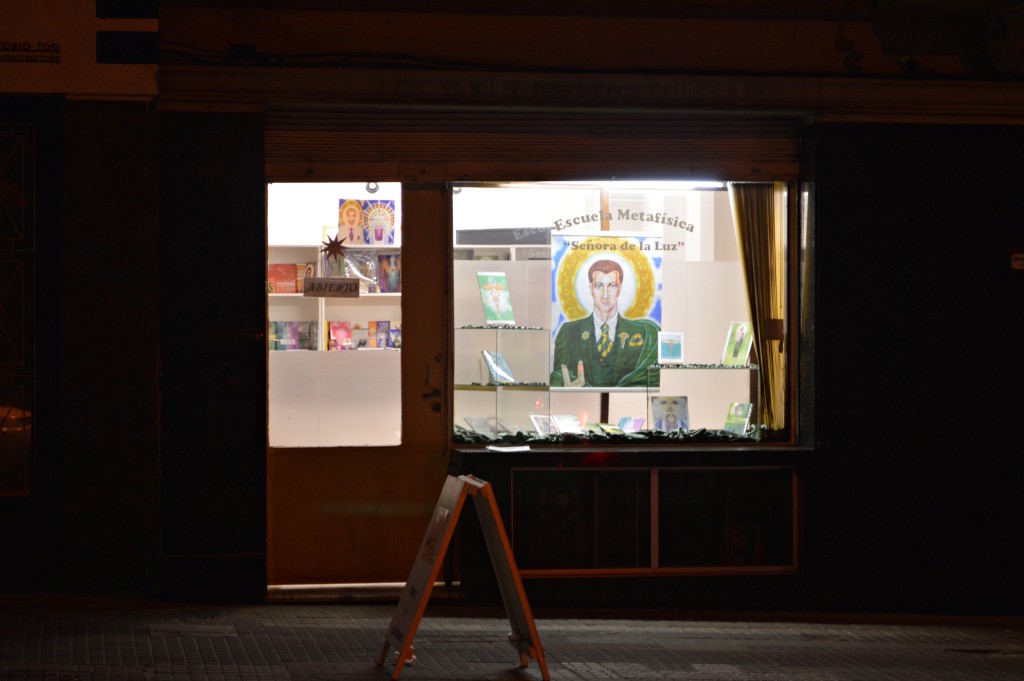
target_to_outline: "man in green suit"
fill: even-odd
[[[657,363],[658,334],[660,327],[652,320],[624,318],[618,311],[618,300],[624,275],[620,265],[613,260],[598,260],[592,264],[588,272],[589,288],[594,303],[592,314],[584,318],[563,323],[556,334],[553,367],[550,377],[550,385],[554,387],[647,387],[647,366]],[[655,372],[651,379],[657,380],[659,373]]]

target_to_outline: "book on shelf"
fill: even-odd
[[[505,357],[501,352],[493,351],[483,350],[482,355],[492,383],[509,383],[516,382]]]
[[[389,329],[389,346],[393,348],[400,349],[402,345],[401,324],[401,320],[392,320]]]
[[[295,263],[270,263],[268,266],[267,284],[269,293],[297,293],[297,268]]]
[[[729,405],[723,430],[729,432],[740,435],[744,435],[749,427],[753,405],[749,402],[734,402]]]
[[[392,199],[371,199],[361,201],[365,216],[364,220],[366,243],[370,244],[387,245],[396,244],[396,234],[398,230],[396,223],[396,202]]]
[[[325,323],[327,334],[327,351],[346,350],[353,350],[352,327],[351,322],[347,321],[329,321]]]
[[[553,426],[558,433],[576,433],[580,434],[585,431],[578,417],[574,414],[556,414],[551,417]]]
[[[374,320],[368,322],[368,327],[367,331],[368,339],[368,347],[373,348],[385,348],[389,347],[390,320]]]
[[[401,292],[401,254],[382,254],[378,256],[378,287],[380,292],[385,293],[396,293]]]
[[[653,430],[665,432],[672,432],[680,430],[689,432],[688,396],[652,396],[651,401],[651,414]]]
[[[296,293],[303,293],[305,289],[305,280],[316,276],[316,262],[308,262],[304,263],[296,264]]]
[[[368,323],[364,321],[351,321],[352,343],[353,349],[364,349],[369,347]]]
[[[662,331],[658,333],[658,364],[679,364],[683,363],[683,332]]]
[[[642,428],[646,419],[643,417],[636,417],[624,416],[619,419],[618,427],[621,431],[626,433],[639,432]]]
[[[747,366],[748,359],[752,344],[753,336],[750,322],[731,322],[723,352],[722,364],[728,366]]]
[[[365,243],[365,219],[363,202],[353,199],[339,198],[338,225],[336,229],[337,238],[344,241],[346,246],[353,246]],[[325,234],[329,228],[324,226]]]
[[[624,433],[623,429],[616,425],[608,423],[599,423],[598,426],[601,432],[608,434],[616,434],[616,435]]]
[[[553,425],[551,416],[546,414],[533,414],[529,416],[532,423],[537,434],[542,437],[550,435],[557,432]]]
[[[316,350],[318,323],[314,321],[270,321],[269,326],[269,350]]]
[[[476,273],[486,321],[490,325],[511,325],[515,324],[509,288],[505,272],[487,271],[481,271]]]
[[[331,256],[327,254],[323,254],[321,258],[319,276],[327,278],[342,278],[346,277],[346,270],[343,257],[339,256]]]

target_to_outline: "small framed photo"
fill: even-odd
[[[683,363],[683,333],[677,332],[662,331],[658,333],[658,360],[659,364],[679,364]]]
[[[651,414],[653,430],[662,432],[689,431],[689,423],[688,400],[687,396],[652,396],[651,401]]]
[[[529,415],[537,434],[542,437],[550,435],[555,432],[550,415],[538,414]]]
[[[731,322],[723,352],[722,364],[726,366],[746,366],[752,345],[753,336],[751,322]]]

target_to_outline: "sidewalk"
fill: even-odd
[[[568,613],[537,611],[534,616],[550,676],[554,681],[611,679],[642,680],[871,681],[1019,681],[1024,678],[1024,617],[950,617],[763,614]],[[392,674],[391,658],[382,668],[376,665],[395,606],[371,604],[283,604],[209,606],[47,597],[0,596],[0,679],[81,680],[285,680],[386,681]],[[541,676],[536,660],[521,670],[516,652],[507,644],[508,622],[502,610],[430,604],[415,637],[416,661],[400,670],[404,681],[539,680]]]

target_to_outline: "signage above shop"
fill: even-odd
[[[149,98],[157,94],[157,50],[159,31],[157,18],[139,10],[131,16],[100,17],[96,0],[67,0],[58,4],[43,2],[15,2],[13,7],[4,6],[3,36],[0,40],[0,93],[59,93],[74,97]]]

